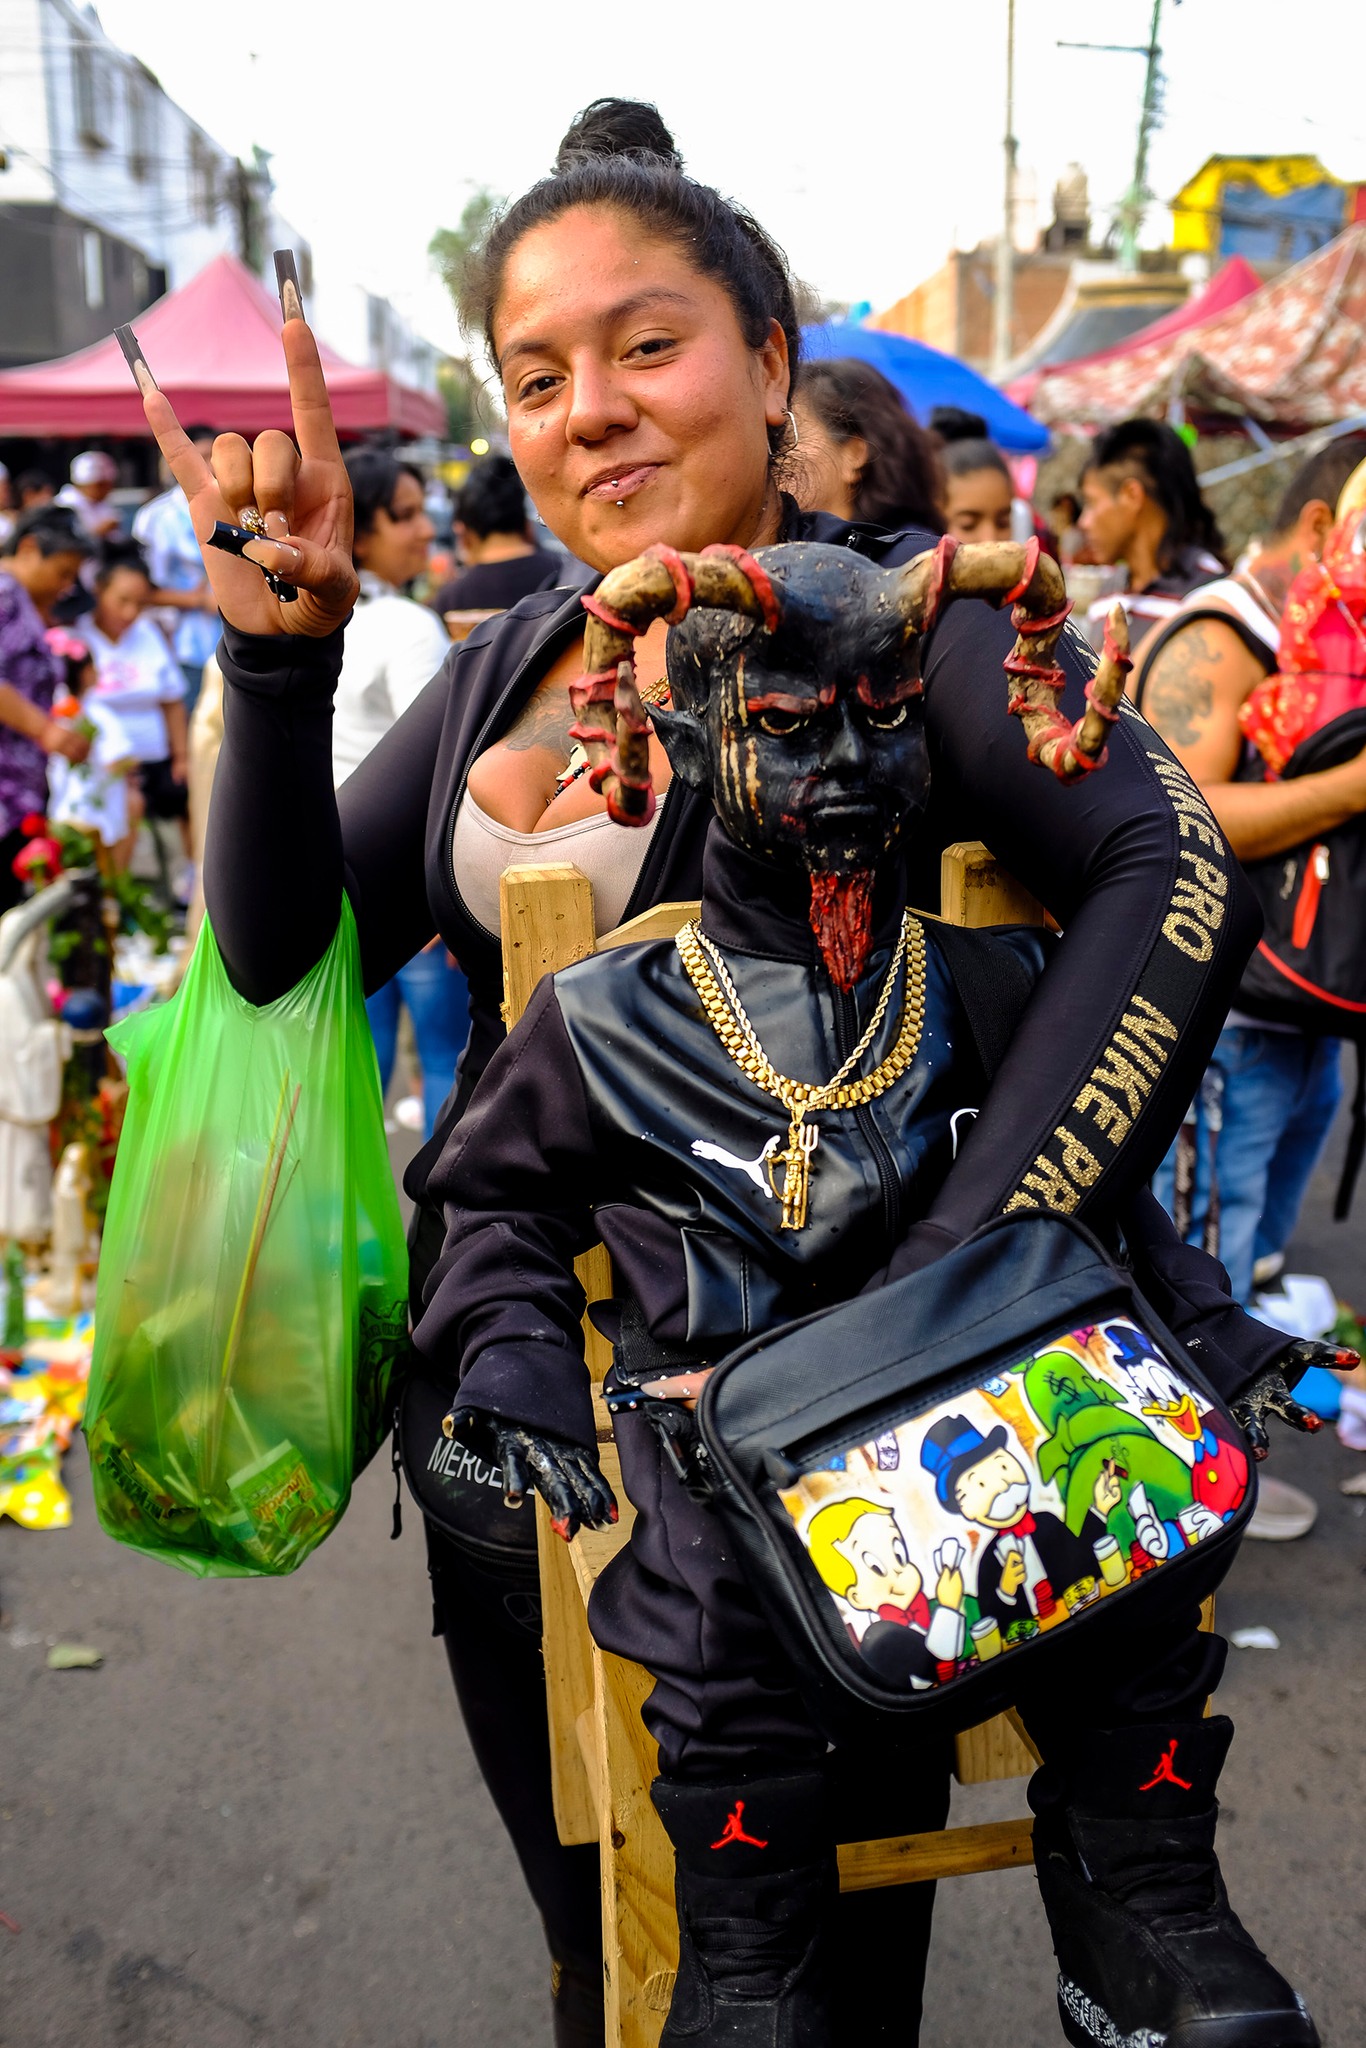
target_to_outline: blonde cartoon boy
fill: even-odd
[[[956,1663],[962,1656],[965,1637],[964,1592],[960,1545],[951,1537],[933,1555],[937,1579],[933,1608],[924,1591],[922,1574],[912,1559],[892,1508],[884,1502],[853,1495],[827,1502],[810,1518],[805,1535],[811,1559],[827,1588],[857,1611],[874,1617],[861,1639],[860,1651],[882,1677],[911,1689],[924,1689],[940,1677],[939,1665]]]

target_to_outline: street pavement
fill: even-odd
[[[295,1577],[279,1582],[197,1581],[107,1542],[94,1522],[83,1446],[67,1462],[76,1515],[69,1532],[31,1535],[0,1521],[0,2048],[549,2048],[545,1960],[515,1863],[472,1764],[431,1625],[419,1522],[409,1508],[401,1542],[389,1541],[393,1482],[383,1457],[363,1476],[343,1525]],[[1233,1652],[1219,1702],[1240,1731],[1224,1781],[1223,1857],[1231,1892],[1251,1929],[1308,1997],[1328,2048],[1366,2043],[1366,1786],[1361,1731],[1366,1705],[1362,1643],[1366,1500],[1341,1497],[1337,1482],[1366,1465],[1327,1432],[1312,1442],[1280,1433],[1271,1470],[1313,1492],[1323,1511],[1311,1536],[1294,1544],[1246,1543],[1219,1601],[1220,1629],[1270,1625],[1279,1650]],[[941,1887],[923,2038],[927,2048],[1054,2048],[1059,2041],[1046,1928],[1029,1873],[964,1878]],[[1331,1158],[1307,1205],[1291,1268],[1326,1273],[1349,1299],[1366,1295],[1362,1210],[1345,1227],[1330,1224]],[[1024,1810],[1023,1781],[959,1791],[954,1819],[990,1818]],[[94,1645],[105,1658],[98,1670],[49,1671],[45,1649],[56,1640]],[[851,1957],[850,1975],[896,1968],[895,1956]]]

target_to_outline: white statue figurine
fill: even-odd
[[[51,1250],[45,1292],[50,1309],[59,1316],[78,1314],[83,1304],[82,1292],[83,1270],[90,1254],[90,1225],[87,1203],[92,1184],[87,1145],[74,1141],[64,1148],[52,1182]]]
[[[74,885],[63,878],[0,917],[0,1239],[14,1238],[29,1244],[46,1238],[50,1229],[52,1180],[48,1131],[61,1103],[63,1069],[70,1052],[70,1033],[55,1015],[45,987],[48,920],[68,907]]]

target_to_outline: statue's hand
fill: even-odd
[[[1323,1426],[1320,1418],[1293,1398],[1291,1387],[1309,1367],[1347,1369],[1359,1363],[1358,1354],[1331,1342],[1299,1339],[1288,1344],[1279,1362],[1263,1370],[1231,1404],[1233,1414],[1247,1436],[1254,1458],[1260,1462],[1269,1454],[1270,1442],[1265,1425],[1266,1417],[1274,1415],[1288,1427],[1306,1433],[1317,1433]]]
[[[538,1491],[548,1506],[554,1531],[568,1542],[581,1526],[604,1528],[617,1522],[619,1510],[610,1486],[603,1475],[595,1450],[473,1408],[456,1410],[449,1420],[451,1436],[462,1437],[470,1430],[485,1436],[502,1466],[505,1504],[512,1509],[521,1506],[528,1490]]]

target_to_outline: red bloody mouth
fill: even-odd
[[[866,963],[872,938],[873,871],[865,870],[845,876],[822,872],[811,876],[810,922],[828,973],[838,988],[847,992],[856,984]]]

